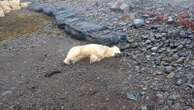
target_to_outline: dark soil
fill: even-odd
[[[54,23],[50,20],[44,28],[39,29],[27,38],[23,37],[13,40],[5,41],[1,43],[0,60],[0,91],[1,95],[0,102],[0,106],[1,110],[10,109],[18,110],[35,109],[35,110],[40,109],[46,110],[51,109],[66,109],[64,110],[81,109],[87,110],[96,109],[118,109],[122,108],[124,109],[130,106],[128,102],[127,98],[123,97],[121,93],[122,89],[122,84],[123,80],[127,77],[129,73],[126,61],[123,60],[126,58],[115,58],[107,59],[101,62],[91,65],[87,59],[71,66],[64,65],[63,61],[67,52],[72,46],[80,44],[84,44],[84,42],[73,40],[66,35],[64,35],[62,31],[58,30]]]

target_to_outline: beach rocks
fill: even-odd
[[[120,43],[127,42],[127,35],[124,33],[121,34],[120,32],[113,31],[109,28],[107,26],[99,25],[98,24],[86,21],[85,19],[76,13],[71,10],[72,9],[68,9],[61,7],[62,8],[57,8],[57,6],[49,4],[41,4],[37,5],[33,5],[33,6],[29,8],[35,11],[40,12],[50,16],[54,16],[54,17],[59,28],[63,29],[66,32],[70,34],[71,34],[72,37],[79,40],[87,40],[91,42],[94,42],[108,45],[112,45]]]
[[[145,23],[143,19],[134,19],[133,22],[134,26],[137,28],[145,25]]]

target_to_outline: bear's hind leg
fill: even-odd
[[[90,58],[90,64],[91,64],[98,61],[98,57],[95,55],[91,55]]]

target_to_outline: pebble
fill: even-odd
[[[171,72],[171,73],[167,75],[167,78],[171,79],[172,78],[175,76],[175,72]]]
[[[153,51],[155,51],[159,48],[157,47],[152,47],[151,50]]]
[[[104,100],[108,101],[111,99],[107,98]]]
[[[167,22],[169,23],[173,23],[174,20],[172,16],[169,16]]]
[[[145,23],[143,19],[134,19],[133,22],[134,26],[137,27],[137,28],[145,25]]]
[[[141,106],[141,110],[147,110],[147,106]]]
[[[174,68],[171,66],[165,66],[165,70],[167,74],[168,73],[172,72]]]
[[[136,94],[127,92],[127,98],[131,100],[136,101],[138,100],[139,94]]]
[[[181,79],[179,79],[176,81],[176,85],[179,86],[183,84],[185,82]]]
[[[157,99],[160,104],[164,102],[164,96],[162,94],[158,93],[157,92],[156,97]]]

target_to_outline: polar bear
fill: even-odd
[[[73,64],[81,60],[81,59],[88,58],[90,59],[90,64],[95,63],[93,62],[98,62],[105,58],[112,57],[116,56],[116,55],[121,53],[119,48],[117,46],[109,47],[104,45],[96,44],[86,44],[88,45],[83,45],[72,47],[69,51],[64,61],[64,63],[70,65],[68,64]]]

